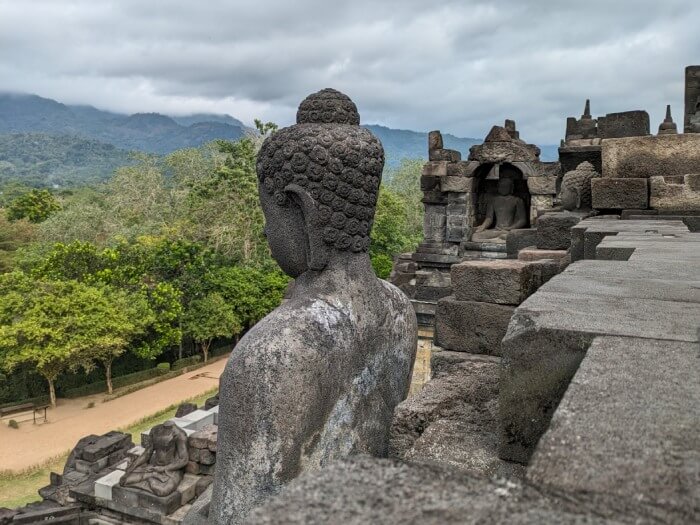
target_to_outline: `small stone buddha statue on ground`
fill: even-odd
[[[367,130],[360,127],[356,105],[341,92],[327,89],[307,97],[298,108],[297,123],[266,138],[257,160],[260,199],[266,222],[265,231],[273,257],[287,274],[297,280],[287,300],[252,328],[235,347],[221,378],[216,472],[208,522],[218,525],[240,523],[252,509],[302,472],[314,470],[349,454],[387,455],[390,424],[395,406],[407,396],[416,349],[417,324],[411,303],[399,289],[374,275],[367,252],[384,160],[382,144]]]
[[[119,482],[121,486],[141,489],[152,493],[157,496],[168,496],[176,490],[183,478],[185,468],[189,460],[187,445],[187,437],[184,431],[171,421],[167,421],[152,428],[149,434],[150,440],[143,453],[130,464]]]
[[[600,176],[591,163],[584,161],[577,166],[575,170],[567,172],[562,179],[559,198],[561,209],[571,212],[590,212],[592,208],[591,183],[592,178]]]
[[[472,241],[505,242],[507,235],[510,230],[522,228],[527,225],[527,213],[523,199],[513,194],[514,184],[512,179],[508,177],[501,177],[498,181],[498,194],[489,199],[487,206],[485,219],[482,224],[476,227],[472,236]]]

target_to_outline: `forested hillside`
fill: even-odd
[[[197,115],[189,117],[178,117],[179,122],[171,117],[155,113],[140,113],[132,115],[125,115],[99,110],[90,106],[71,106],[34,95],[14,94],[0,94],[0,133],[21,133],[34,132],[75,135],[111,144],[121,149],[166,154],[178,149],[199,146],[216,139],[235,140],[240,138],[247,132],[240,122],[230,116],[217,116],[209,120],[200,120],[210,115]]]
[[[130,161],[130,153],[112,145],[71,135],[50,135],[42,133],[18,133],[16,134],[0,134],[0,182],[18,180],[27,185],[38,187],[62,187],[99,182],[108,179],[118,167],[128,165]]]

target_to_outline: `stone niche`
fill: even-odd
[[[498,181],[504,177],[513,181],[513,194],[524,202],[527,215],[527,222],[523,228],[534,226],[539,214],[553,207],[553,203],[557,190],[557,183],[561,173],[559,163],[542,163],[539,159],[540,151],[538,147],[520,140],[513,121],[506,121],[506,127],[494,126],[485,139],[483,144],[473,146],[470,150],[469,160],[476,164],[473,173],[474,180],[472,197],[474,207],[469,228],[472,232],[475,227],[483,223],[489,201],[497,194]]]
[[[422,324],[431,325],[436,301],[451,294],[450,267],[465,259],[483,258],[504,259],[508,257],[506,242],[475,242],[471,240],[475,228],[483,222],[489,199],[496,195],[499,179],[506,178],[513,180],[513,194],[523,200],[528,219],[521,231],[526,232],[535,225],[538,216],[553,207],[561,174],[559,162],[544,163],[539,160],[540,149],[521,140],[514,121],[506,120],[504,126],[494,126],[482,144],[471,147],[468,160],[462,160],[461,152],[445,149],[440,131],[430,131],[428,142],[429,160],[423,167],[421,181],[424,209],[424,239],[413,254],[404,254],[396,264],[390,280],[402,288],[413,301],[417,312],[429,307],[430,313],[418,318]]]

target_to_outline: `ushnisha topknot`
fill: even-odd
[[[297,124],[277,131],[265,140],[258,155],[257,170],[260,190],[272,195],[279,206],[289,206],[289,198],[286,189],[291,183],[304,188],[314,201],[324,243],[342,251],[365,252],[369,249],[371,230],[384,163],[384,150],[379,140],[368,130],[359,126],[360,119],[355,105],[349,97],[333,89],[325,89],[308,97],[301,103],[297,115]]]
[[[334,89],[327,88],[310,95],[300,103],[297,113],[296,123],[301,124],[309,123],[314,124],[326,124],[333,123],[337,124],[360,125],[360,117],[356,106],[352,100],[346,95]]]
[[[577,191],[580,198],[580,208],[584,209],[588,209],[592,207],[591,183],[591,179],[599,176],[594,167],[590,162],[584,161],[577,166],[575,170],[570,171],[565,174],[562,179],[561,187],[567,187],[574,191]]]

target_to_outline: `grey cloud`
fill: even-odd
[[[515,117],[524,139],[541,143],[556,143],[562,137],[565,117],[580,114],[584,99],[590,96],[595,114],[632,109],[648,109],[654,127],[661,121],[666,103],[672,103],[677,121],[682,115],[683,67],[700,61],[699,3],[687,0],[563,1],[476,1],[358,0],[343,3],[317,0],[232,1],[36,0],[31,2],[0,0],[0,89],[28,91],[72,103],[86,103],[118,111],[158,111],[174,113],[205,111],[228,112],[249,121],[258,116],[285,124],[292,122],[296,105],[307,93],[329,86],[346,91],[359,105],[364,121],[411,129],[439,129],[463,136],[483,137],[492,124]]]

